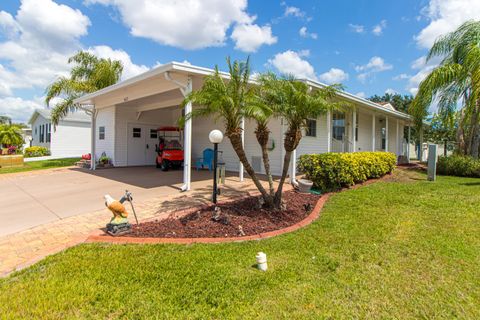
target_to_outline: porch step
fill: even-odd
[[[83,159],[75,163],[75,165],[81,168],[90,168],[91,164],[91,161],[89,160],[85,160]]]

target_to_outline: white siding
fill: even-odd
[[[303,136],[297,149],[297,158],[304,154],[325,153],[328,151],[328,131],[327,116],[323,115],[317,119],[317,132],[316,137],[309,137],[305,136],[305,132],[303,132]],[[282,148],[283,146],[283,140],[282,142]]]
[[[397,146],[396,137],[397,139],[396,132],[397,120],[393,118],[389,118],[389,122],[388,143],[388,151],[396,154]]]
[[[274,149],[268,152],[269,156],[271,172],[275,175],[280,175],[282,167],[283,160],[282,156],[283,140],[281,136],[281,121],[278,119],[273,119],[269,122],[268,127],[270,130],[270,139],[275,145]],[[252,164],[252,157],[262,157],[261,148],[257,141],[255,134],[256,125],[255,121],[246,120],[245,125],[245,149],[248,161]],[[263,163],[263,159],[261,159],[261,170],[258,172],[264,174],[265,172]],[[237,170],[238,172],[238,165]]]
[[[98,110],[96,119],[95,138],[95,144],[96,148],[95,153],[96,159],[99,159],[103,152],[110,158],[114,161],[115,143],[115,106],[110,107]],[[99,127],[105,127],[105,139],[100,141],[99,137]]]
[[[357,112],[358,120],[358,139],[356,143],[356,151],[372,151],[372,115],[367,113]]]
[[[127,166],[128,150],[128,123],[146,124],[158,126],[173,126],[177,125],[177,121],[180,117],[182,111],[179,107],[173,108],[158,109],[141,113],[140,117],[137,120],[137,113],[133,108],[125,107],[115,107],[114,117],[115,121],[115,125],[114,158],[113,156],[115,166]]]
[[[51,150],[52,156],[71,157],[78,157],[91,151],[90,144],[91,146],[91,131],[90,123],[82,122],[60,121],[54,132],[52,125]]]
[[[45,142],[41,143],[40,140],[40,126],[45,124],[45,127],[51,122],[40,115],[38,115],[38,116],[32,124],[32,146],[38,146],[45,147],[50,150],[50,143]],[[52,136],[54,131],[53,124],[51,128],[52,134]],[[46,141],[46,130],[44,136],[44,141]]]

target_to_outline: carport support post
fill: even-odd
[[[241,133],[242,146],[244,149],[244,141],[245,133],[244,135],[245,125],[245,119],[243,116],[240,124],[242,132]],[[241,161],[239,164],[239,179],[242,183],[244,180],[244,169],[243,164]]]
[[[184,136],[184,167],[183,176],[184,184],[181,191],[186,191],[190,190],[191,186],[191,158],[192,136],[192,120],[190,116],[192,109],[192,103],[188,102],[185,106],[185,116],[187,120],[185,121]],[[192,82],[189,77],[187,86],[185,90],[185,96],[192,92]]]
[[[296,162],[297,158],[296,153],[296,148],[291,154],[291,167],[290,182],[293,184],[295,184],[296,180]]]
[[[374,113],[372,116],[372,151],[375,152],[376,150],[376,127],[375,129],[376,121],[376,117]]]
[[[96,143],[96,139],[95,135],[96,131],[96,118],[97,112],[95,108],[95,104],[92,107],[92,111],[91,130],[91,160],[90,158],[91,163],[90,167],[91,171],[96,169],[96,159],[95,155]]]
[[[408,135],[407,152],[407,163],[410,163],[410,151],[411,135],[411,127],[409,124],[408,129]]]
[[[385,119],[385,151],[388,152],[389,150],[389,123],[388,116],[386,116]]]

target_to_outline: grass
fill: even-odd
[[[61,158],[63,159],[40,160],[39,161],[25,162],[23,167],[18,167],[0,168],[0,174],[11,173],[23,172],[28,171],[39,170],[53,168],[71,166],[80,160],[80,158]]]
[[[261,241],[210,245],[126,245],[84,244],[48,258],[27,269],[0,280],[0,314],[6,318],[29,318],[56,319],[60,318],[123,319],[157,318],[162,319],[250,319],[254,318],[277,319],[346,319],[359,318],[390,319],[395,318],[480,319],[480,210],[480,179],[438,177],[437,182],[425,182],[425,176],[415,176],[394,181],[382,182],[334,195],[326,205],[319,220],[300,231]],[[256,251],[265,251],[268,257],[269,269],[265,274],[252,267]]]

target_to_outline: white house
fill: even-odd
[[[183,63],[171,62],[137,76],[77,99],[75,102],[83,107],[93,109],[92,154],[97,159],[104,152],[110,157],[115,166],[136,166],[153,165],[155,161],[156,127],[167,125],[173,126],[182,115],[180,105],[186,94],[201,87],[203,83],[205,75],[211,74],[213,70]],[[303,154],[311,153],[373,151],[391,151],[399,156],[408,154],[407,146],[404,135],[404,128],[410,124],[411,117],[388,106],[384,106],[345,92],[339,92],[337,97],[351,103],[351,109],[346,112],[332,112],[311,121],[297,150],[294,159]],[[223,129],[223,124],[210,118],[196,118],[186,122],[183,142],[185,159],[183,174],[183,189],[190,189],[191,168],[196,158],[201,157],[203,150],[211,146],[207,136],[212,129]],[[284,154],[283,145],[283,137],[285,126],[280,119],[275,119],[268,125],[271,131],[270,156],[272,173],[280,174]],[[253,121],[244,121],[244,143],[247,154],[255,170],[259,172],[263,172],[260,148],[255,138]],[[243,180],[243,169],[228,139],[224,139],[219,148],[223,153],[226,169],[232,171],[238,171]],[[314,89],[324,87],[321,83],[306,79],[304,81]],[[196,107],[188,103],[185,108],[186,114]],[[92,170],[96,162],[92,161]],[[291,169],[294,173],[295,165]]]
[[[91,149],[91,117],[83,111],[75,112],[69,114],[59,122],[55,129],[51,121],[50,114],[50,110],[46,109],[36,109],[33,113],[28,122],[31,126],[32,135],[31,146],[40,146],[45,147],[50,150],[52,156],[57,157],[79,157],[83,154],[90,153]]]

